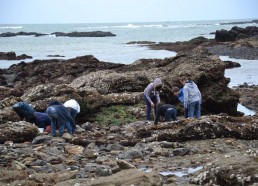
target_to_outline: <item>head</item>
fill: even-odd
[[[159,91],[160,91],[163,86],[163,84],[160,78],[156,78],[153,83],[154,87],[154,90]]]
[[[56,100],[53,100],[49,102],[48,105],[48,106],[57,105],[61,105],[61,103],[60,102]]]
[[[172,93],[176,96],[178,96],[180,90],[177,86],[172,88]]]
[[[180,81],[182,85],[186,85],[185,84],[188,80],[189,79],[185,76],[181,76],[183,77],[180,77]]]

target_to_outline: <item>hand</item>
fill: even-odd
[[[151,103],[151,107],[154,107],[154,103],[152,101]]]

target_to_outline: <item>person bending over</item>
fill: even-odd
[[[160,98],[159,93],[163,85],[161,80],[160,78],[156,78],[153,83],[151,83],[145,88],[144,93],[144,98],[146,105],[146,117],[148,124],[150,124],[151,116],[151,108],[154,107],[154,112],[156,116],[156,108],[159,103],[160,105]]]
[[[72,135],[74,133],[74,129],[71,127],[75,125],[75,122],[67,108],[62,105],[52,105],[47,108],[47,111],[46,111],[49,116],[51,120],[51,132],[53,137],[57,136],[56,135],[56,128],[60,127],[59,128],[59,136],[62,137],[63,135],[64,130],[66,127],[67,132]]]
[[[177,120],[177,111],[175,106],[169,104],[166,104],[162,105],[158,108],[154,123],[156,125],[157,125],[160,118],[160,116],[163,116],[164,117],[166,122],[168,122],[172,120],[174,121]]]

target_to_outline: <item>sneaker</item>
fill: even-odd
[[[151,121],[147,120],[144,122],[148,125],[151,125]]]

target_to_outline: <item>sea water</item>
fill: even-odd
[[[214,21],[171,22],[135,23],[118,23],[78,24],[19,24],[15,25],[7,24],[0,24],[0,33],[11,32],[34,32],[46,34],[50,34],[54,32],[74,32],[109,31],[117,35],[114,37],[55,37],[54,35],[50,35],[39,37],[28,36],[6,37],[0,37],[0,52],[15,52],[17,55],[26,54],[34,58],[22,61],[29,62],[38,59],[50,59],[47,55],[55,55],[66,56],[60,58],[67,59],[87,55],[92,55],[101,61],[128,64],[133,63],[135,60],[145,58],[162,58],[176,56],[176,53],[164,50],[150,50],[147,46],[131,45],[126,44],[131,41],[171,42],[182,41],[186,41],[196,37],[201,36],[208,38],[214,38],[214,34],[210,34],[217,30],[224,29],[228,30],[235,26],[243,27],[256,25],[256,24],[222,25],[220,23],[236,21],[244,21],[242,20],[216,20]],[[7,68],[12,64],[21,62],[21,60],[13,61],[0,60],[0,68]]]
[[[135,44],[131,45],[127,44],[128,42],[135,41],[170,42],[183,41],[187,41],[196,37],[202,36],[208,38],[214,38],[214,31],[222,29],[230,30],[234,26],[245,27],[258,25],[253,23],[234,25],[223,25],[219,24],[239,21],[251,21],[249,20],[215,20],[213,21],[162,22],[144,23],[122,23],[72,24],[20,24],[16,25],[12,24],[0,24],[0,33],[11,32],[36,32],[50,35],[40,37],[28,36],[6,37],[0,37],[0,52],[15,52],[17,55],[26,54],[33,57],[32,59],[8,61],[6,60],[0,60],[0,68],[7,68],[11,65],[23,61],[30,62],[36,59],[50,59],[49,55],[58,55],[66,57],[56,57],[59,59],[67,59],[87,55],[92,55],[101,61],[126,64],[130,64],[139,59],[157,58],[161,59],[176,56],[175,52],[163,50],[151,50],[145,46]],[[226,70],[225,76],[230,77],[231,81],[229,87],[235,86],[246,82],[250,84],[258,84],[258,77],[257,73],[258,64],[258,60],[231,59],[221,56],[222,60],[229,60],[239,62],[242,67]],[[56,37],[50,34],[54,32],[73,32],[75,31],[80,32],[103,31],[108,31],[117,35],[114,37]]]
[[[228,86],[231,88],[247,83],[249,85],[258,85],[258,75],[257,71],[258,65],[258,60],[252,60],[240,59],[230,58],[227,56],[220,56],[220,59],[223,61],[231,61],[239,63],[242,66],[240,67],[239,67],[231,69],[226,69],[225,72],[225,77],[230,78],[230,82]],[[245,107],[239,103],[237,107],[237,110],[244,113],[244,115],[252,115],[256,114],[256,112]]]

